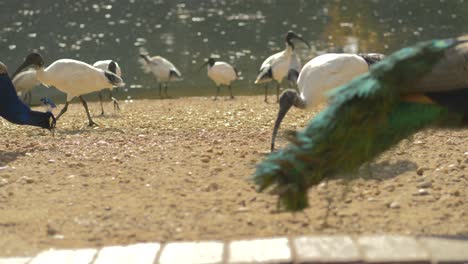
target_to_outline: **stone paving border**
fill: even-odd
[[[164,244],[156,243],[142,243],[124,246],[111,246],[98,249],[52,249],[44,251],[33,257],[0,258],[0,264],[121,264],[219,264],[223,263],[232,264],[289,264],[335,264],[366,263],[379,264],[384,263],[439,264],[468,264],[468,238],[458,239],[452,239],[432,237],[415,237],[399,235],[367,235],[359,236],[334,235],[330,236],[313,236],[265,238],[248,240],[222,241],[172,242]]]

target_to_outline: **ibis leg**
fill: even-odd
[[[120,108],[118,100],[115,98],[113,96],[112,90],[110,90],[110,97],[113,102],[114,106],[114,111],[120,111]]]
[[[268,84],[265,84],[265,97],[264,102],[267,103],[268,101],[268,97],[267,99],[268,95]]]
[[[98,124],[93,121],[89,112],[89,110],[86,102],[81,95],[80,97],[79,95],[79,98],[84,107],[86,111],[89,122],[89,126],[91,127],[95,125],[98,126]]]
[[[280,84],[281,83],[277,82],[276,91],[276,95],[277,99],[276,102],[279,103],[279,98]]]
[[[65,105],[57,116],[56,118],[57,122],[59,118],[66,112],[68,108],[69,103],[68,100],[65,104]]]
[[[168,87],[168,83],[166,81],[165,86],[165,94],[166,98],[170,98],[167,92]]]
[[[232,89],[231,85],[228,86],[230,93],[230,99],[234,99],[233,92],[232,94]]]
[[[217,86],[217,92],[215,96],[214,100],[217,100],[217,98],[220,92],[220,86]]]
[[[163,84],[159,83],[159,97],[162,98],[163,98],[162,93],[161,94],[162,90],[162,85]]]
[[[101,114],[99,115],[104,116],[103,100],[102,97],[102,91],[99,91],[99,97],[101,109]]]

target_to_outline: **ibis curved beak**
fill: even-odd
[[[150,63],[151,62],[148,56],[149,55],[143,54],[139,54],[140,57],[144,59],[147,63]]]
[[[11,77],[12,81],[14,78],[14,77],[24,69],[30,66],[31,65],[33,64],[31,63],[26,60],[18,67],[18,68]]]
[[[203,68],[204,67],[207,65],[208,65],[209,61],[208,61],[204,63],[199,67],[198,72],[200,72]]]
[[[281,95],[279,103],[280,108],[279,109],[277,117],[272,134],[271,151],[272,152],[274,151],[275,141],[280,125],[282,121],[286,114],[292,106],[293,106],[297,107],[301,109],[305,109],[306,107],[306,103],[300,96],[297,91],[296,91],[292,89],[286,89]]]
[[[288,100],[287,96],[284,92],[280,98],[278,115],[275,122],[272,134],[271,147],[271,152],[274,152],[275,146],[275,142],[276,138],[280,125],[286,114],[293,105],[293,104],[292,100]]]
[[[302,42],[310,49],[311,49],[311,47],[309,43],[304,39],[301,37],[297,35],[293,35],[295,36],[292,38],[300,40]]]

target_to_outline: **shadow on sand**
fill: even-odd
[[[26,151],[13,152],[11,151],[1,151],[0,149],[0,167],[2,167],[6,166],[10,163],[16,160],[18,157],[25,156]]]

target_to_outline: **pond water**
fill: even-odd
[[[297,51],[304,63],[318,54],[329,52],[373,52],[388,53],[421,40],[456,36],[468,32],[468,0],[356,0],[336,1],[312,0],[213,0],[209,1],[193,0],[111,0],[107,1],[77,0],[0,0],[0,47],[1,61],[8,65],[11,74],[28,53],[35,50],[42,54],[47,64],[61,58],[74,58],[90,63],[104,59],[114,59],[121,65],[126,86],[117,96],[124,98],[157,97],[156,83],[153,76],[143,73],[138,62],[138,55],[143,48],[153,55],[160,55],[172,61],[184,76],[184,80],[170,84],[169,93],[174,96],[190,96],[215,94],[214,84],[206,77],[206,70],[197,71],[205,58],[215,56],[236,66],[242,73],[242,79],[233,84],[236,94],[254,94],[263,92],[262,86],[253,85],[259,67],[266,57],[284,48],[284,35],[290,29],[304,37],[313,47],[309,50],[304,46],[298,46]],[[54,95],[56,100],[63,100],[65,95]]]

